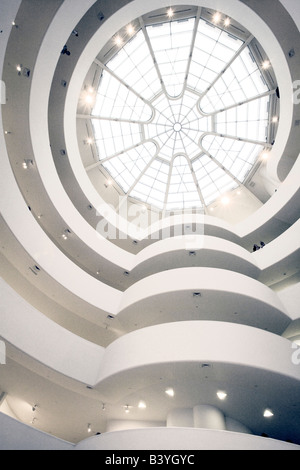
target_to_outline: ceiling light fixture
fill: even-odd
[[[221,203],[224,205],[228,205],[230,201],[230,198],[227,196],[225,196],[221,198]]]
[[[226,396],[227,398],[227,393],[223,391],[219,391],[218,390],[217,395],[220,400],[225,400]]]
[[[174,12],[172,8],[169,8],[167,12],[167,16],[170,18],[172,18],[174,16]]]
[[[273,412],[269,409],[265,409],[264,413],[263,414],[264,417],[268,418],[274,416]]]
[[[91,426],[89,423],[87,429],[88,433],[92,432],[91,431]]]
[[[227,28],[230,24],[231,23],[230,18],[227,17],[224,21],[225,28],[226,26]]]
[[[217,24],[221,21],[221,16],[219,12],[216,12],[213,16],[213,21],[216,25]]]
[[[121,35],[120,37],[119,35],[115,37],[114,41],[117,46],[121,46],[123,43],[123,38],[122,40]]]
[[[131,411],[129,409],[129,405],[125,405],[124,409],[125,407],[125,413],[127,413],[127,414]]]
[[[147,406],[145,402],[144,401],[140,401],[138,405],[138,408],[143,409],[145,409]]]
[[[135,31],[134,27],[130,24],[131,25],[128,25],[126,30],[128,35],[132,36],[135,32]]]
[[[33,160],[29,159],[25,159],[22,164],[22,167],[25,169],[29,169],[27,168],[31,165],[32,167],[33,163]]]
[[[171,397],[174,397],[175,393],[173,388],[167,388],[165,391],[166,394]]]
[[[269,60],[267,60],[262,63],[262,67],[264,70],[268,70],[266,69],[270,68],[271,65]]]
[[[92,104],[93,102],[93,96],[89,94],[88,94],[85,99],[85,102],[88,104]]]

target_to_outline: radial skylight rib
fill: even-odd
[[[193,59],[190,66],[188,84],[191,88],[201,93],[205,92],[209,88],[210,88],[223,72],[228,67],[234,59],[247,44],[240,40],[231,38],[226,32],[208,25],[202,18],[199,23],[199,27],[195,41]],[[228,53],[224,56],[225,49]]]
[[[153,69],[153,62],[149,53],[149,49],[145,40],[142,29],[132,38],[132,40],[124,46],[114,60],[109,62],[108,67],[111,70],[128,85],[142,96],[148,100],[151,100],[160,89],[160,82],[158,76]]]
[[[234,58],[230,66],[220,75],[213,85],[202,97],[199,103],[200,110],[206,114],[210,114],[239,103],[249,101],[258,96],[269,92],[269,88],[261,79],[261,72],[258,66],[254,63],[250,57],[250,53],[249,48],[243,48]]]
[[[181,209],[187,209],[198,208],[203,206],[201,194],[199,192],[191,164],[189,158],[183,155],[178,155],[172,160],[168,177],[168,182],[164,205],[164,211],[169,211]]]
[[[239,140],[227,138],[211,134],[207,134],[202,141],[202,146],[205,152],[210,155],[214,155],[213,160],[224,168],[229,176],[242,182],[258,155],[263,150],[264,146]]]
[[[228,108],[228,110],[218,113],[215,118],[216,132],[222,134],[259,142],[267,142],[269,121],[268,120],[268,109],[269,97],[265,95],[264,97],[253,100],[239,106]]]
[[[134,121],[148,122],[152,117],[154,111],[150,103],[107,67],[96,60],[99,66],[103,68],[103,72],[95,103],[92,114],[95,117],[123,119]]]
[[[135,148],[104,163],[103,165],[113,178],[117,179],[125,192],[126,192],[139,180],[140,176],[148,166],[149,162],[152,162],[156,154],[156,146],[152,143],[147,143]]]

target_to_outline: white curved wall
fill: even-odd
[[[1,413],[0,414],[0,450],[5,451],[14,450],[12,451],[21,450],[48,450],[50,451],[55,450],[59,451],[74,450],[75,446],[71,443],[64,441],[26,425]]]
[[[287,443],[261,437],[226,431],[183,428],[156,428],[150,429],[120,431],[108,433],[83,441],[76,446],[76,450],[88,450],[92,449],[103,450],[151,450],[155,449],[156,451],[177,449],[186,450],[257,450],[299,450],[299,446]]]
[[[118,374],[134,369],[143,368],[155,364],[180,364],[186,361],[194,363],[211,362],[235,364],[243,364],[243,366],[257,368],[295,378],[300,380],[300,368],[293,364],[291,360],[291,343],[286,339],[252,327],[219,322],[202,321],[200,322],[179,322],[149,327],[128,334],[120,338],[106,348],[101,369],[98,378],[98,383],[106,381]],[[149,346],[156,344],[154,348]]]
[[[104,349],[73,334],[48,319],[42,315],[22,298],[0,278],[1,300],[1,309],[0,313],[1,327],[0,333],[3,339],[16,347],[21,351],[45,365],[66,376],[87,384],[94,384],[97,378],[97,374],[104,354]]]
[[[239,321],[253,326],[268,328],[269,323],[271,330],[280,334],[290,321],[289,317],[278,297],[270,288],[252,278],[229,270],[205,267],[186,267],[159,272],[137,282],[127,289],[122,297],[117,317],[120,322],[130,322],[131,328],[135,321],[140,327],[163,321],[174,321],[194,319],[233,321],[232,317],[235,311],[240,313]],[[193,292],[200,292],[201,296],[198,301],[198,313],[195,309],[195,300],[193,296]]]

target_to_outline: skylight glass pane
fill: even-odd
[[[191,77],[195,77],[198,76],[198,81],[195,85],[195,79],[192,80],[188,79],[188,85],[198,91],[203,92],[211,84],[224,68],[226,64],[232,59],[236,52],[242,46],[242,41],[230,38],[227,33],[218,28],[207,24],[204,20],[200,20],[198,29],[195,41],[195,45],[192,58],[191,69]],[[199,63],[204,69],[197,71]]]
[[[123,123],[118,122],[92,119],[92,123],[95,137],[95,142],[98,148],[98,152],[100,157],[100,160],[116,153],[121,152],[130,147],[139,143],[141,139],[141,135],[140,128],[137,124]]]
[[[263,146],[247,142],[240,141],[223,137],[211,135],[208,135],[203,138],[202,142],[203,148],[219,162],[232,176],[236,178],[243,184],[245,175],[251,168],[258,156],[263,151]]]
[[[156,152],[156,146],[152,143],[146,143],[108,160],[103,163],[103,165],[106,169],[122,188],[126,194],[129,189],[139,178],[141,173],[143,172],[147,165],[154,157]]]
[[[169,170],[169,165],[166,164],[157,160],[155,160],[141,177],[137,184],[133,189],[130,194],[133,197],[137,197],[150,204],[153,199],[156,201],[156,205],[160,201],[160,208],[164,202],[167,185]]]
[[[160,90],[160,84],[158,76],[153,67],[153,62],[149,52],[149,49],[144,37],[142,30],[140,30],[121,50],[107,65],[115,74],[138,93],[149,100]]]
[[[240,138],[255,140],[266,143],[268,126],[268,108],[269,98],[267,95],[266,97],[260,98],[220,113],[216,114],[216,132],[223,133]],[[220,121],[221,126],[218,125]]]
[[[238,104],[239,102],[252,98],[268,91],[268,87],[262,80],[260,71],[257,65],[253,63],[249,49],[247,46],[236,58],[228,69],[219,78],[215,85],[210,89],[202,99],[200,105],[201,109],[207,113],[211,113],[215,111],[219,111],[229,106],[234,103]],[[223,87],[225,83],[226,88]]]
[[[119,119],[128,119],[132,121],[136,121],[147,122],[152,116],[152,108],[126,87],[127,86],[118,80],[108,72],[104,71],[101,80],[92,114],[94,116],[100,116],[104,118]],[[133,108],[131,102],[135,103]]]
[[[185,75],[187,68],[193,32],[195,20],[196,19],[192,18],[183,22],[176,22],[165,23],[155,27],[151,26],[147,27],[147,31],[153,51],[157,65],[159,69],[168,94],[173,97],[177,96],[182,92],[184,83]]]
[[[167,202],[166,209],[171,210],[175,209],[197,207],[201,206],[199,196],[191,171],[187,158],[183,156],[178,156],[173,161]]]

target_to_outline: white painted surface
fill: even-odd
[[[238,450],[300,450],[300,446],[295,445],[284,442],[246,434],[242,433],[235,433],[227,431],[183,428],[154,428],[150,429],[135,430],[106,433],[83,441],[76,446],[76,450],[89,450],[93,449],[104,450],[165,450]]]
[[[42,315],[14,291],[0,278],[1,299],[0,322],[1,326],[0,333],[2,337],[8,342],[14,345],[21,351],[49,367],[64,375],[80,381],[87,384],[93,384],[96,380],[99,367],[104,354],[104,348],[94,344],[80,337],[61,327],[56,323]]]

